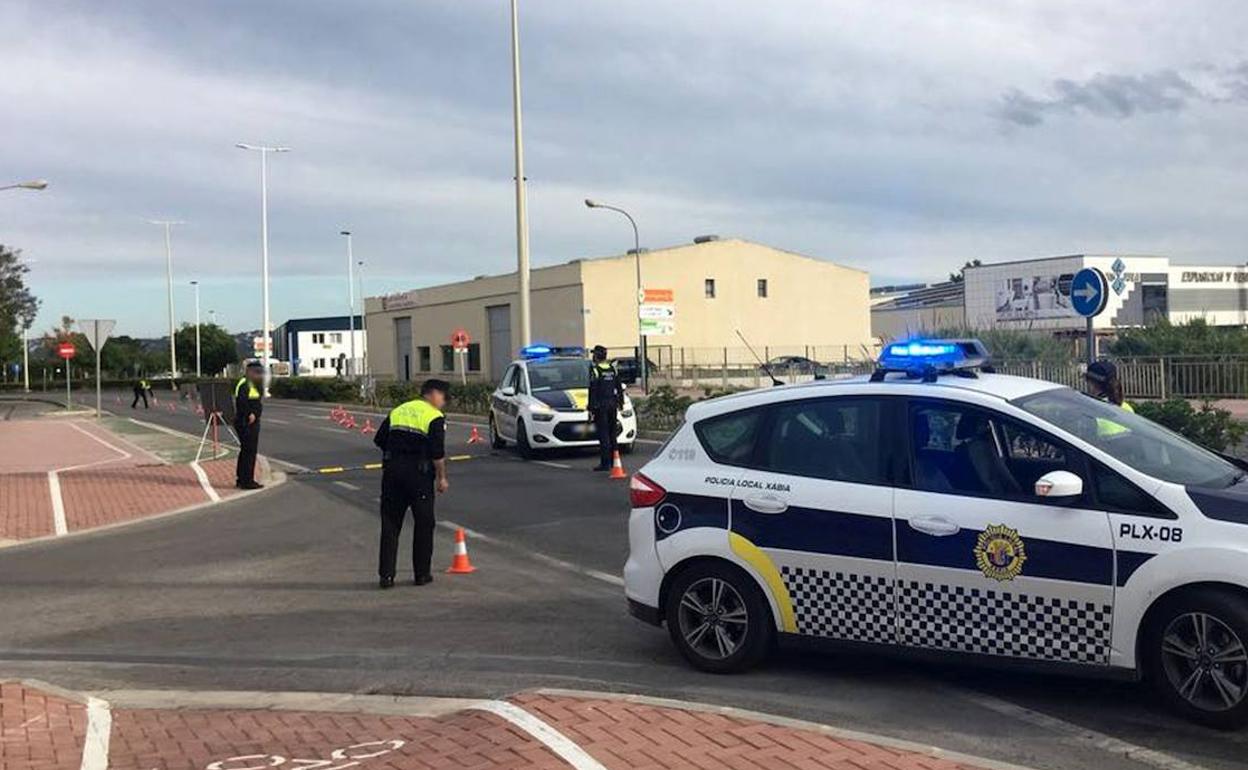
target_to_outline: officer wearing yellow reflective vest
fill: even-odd
[[[145,409],[149,409],[148,395],[151,390],[149,382],[145,379],[140,379],[133,385],[133,391],[134,397],[130,408],[135,409],[140,399],[142,400]]]
[[[599,444],[600,460],[594,470],[599,471],[609,470],[612,466],[618,428],[618,411],[623,408],[624,396],[622,383],[616,370],[606,359],[607,349],[601,345],[596,345],[592,350],[588,395],[588,411],[593,422]]]
[[[424,585],[432,581],[431,564],[435,523],[434,506],[435,493],[445,493],[449,487],[445,456],[445,419],[442,412],[449,386],[445,381],[432,379],[423,383],[420,398],[406,402],[394,408],[376,431],[374,442],[383,452],[382,492],[380,506],[381,530],[379,562],[379,585],[384,590],[394,585],[399,537],[408,509],[412,510],[414,524],[412,550],[412,560],[415,585]]]
[[[1123,389],[1116,366],[1110,361],[1100,360],[1089,364],[1085,373],[1085,379],[1088,394],[1093,397],[1121,407],[1126,411],[1134,413],[1134,407],[1124,399]],[[1101,436],[1113,436],[1129,431],[1127,427],[1106,418],[1097,418],[1097,433]]]
[[[236,468],[236,486],[241,489],[258,489],[264,486],[255,480],[255,468],[260,430],[260,420],[262,409],[263,365],[258,362],[252,361],[246,367],[244,376],[237,381],[234,390],[234,428],[239,440],[240,447]]]

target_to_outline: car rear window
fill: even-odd
[[[695,432],[706,452],[715,462],[734,465],[745,465],[751,460],[764,411],[758,408],[729,413],[701,420],[695,426]]]

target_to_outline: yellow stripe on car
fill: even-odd
[[[751,565],[768,586],[776,603],[780,616],[782,630],[786,632],[796,632],[795,616],[790,595],[777,568],[768,556],[749,540],[735,533],[729,532],[730,546],[733,552]]]
[[[565,391],[571,400],[574,406],[578,410],[585,410],[588,406],[588,388],[577,388]]]

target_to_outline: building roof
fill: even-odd
[[[871,307],[872,312],[886,310],[906,310],[936,307],[951,307],[963,305],[965,284],[961,281],[947,281],[926,286],[877,303]]]
[[[289,319],[279,326],[287,332],[310,331],[345,331],[350,329],[349,315],[336,316]],[[362,329],[362,315],[355,315],[355,328],[358,330]]]

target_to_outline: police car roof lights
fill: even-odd
[[[520,349],[520,358],[528,360],[538,360],[553,357],[584,357],[584,348],[577,346],[555,346],[539,343],[535,343]]]
[[[871,377],[871,382],[881,382],[890,373],[903,373],[912,378],[922,377],[925,382],[934,382],[938,375],[947,373],[963,376],[976,377],[975,370],[991,373],[990,357],[984,344],[976,339],[932,340],[919,339],[887,344],[881,352],[876,370]]]
[[[542,344],[535,344],[524,347],[520,351],[520,358],[529,359],[543,358],[552,355],[553,349],[551,346]]]

